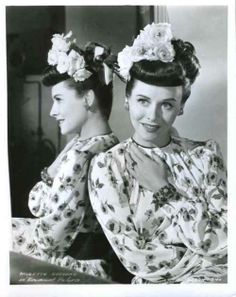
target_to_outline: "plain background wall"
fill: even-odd
[[[221,147],[225,160],[227,156],[227,8],[223,6],[198,6],[193,7],[169,6],[168,11],[173,30],[175,35],[185,40],[190,41],[194,44],[201,65],[200,74],[192,88],[192,92],[191,96],[187,102],[185,108],[184,115],[177,119],[175,126],[181,135],[190,138],[202,140],[212,138],[218,141]]]
[[[136,34],[137,18],[135,6],[115,6],[111,7],[107,6],[93,7],[85,7],[77,6],[73,7],[67,6],[65,16],[66,22],[66,32],[72,30],[79,45],[84,46],[89,41],[95,41],[103,43],[111,47],[113,53],[116,54],[124,48],[125,44],[129,44]],[[124,83],[116,76],[114,76],[113,90],[114,90],[113,106],[110,121],[111,127],[121,141],[122,140],[128,137],[132,134],[132,128],[129,121],[129,117],[123,106],[124,104]]]
[[[190,98],[186,105],[184,115],[178,118],[174,124],[181,136],[199,140],[204,140],[212,138],[218,141],[221,146],[223,154],[226,160],[227,148],[227,35],[227,9],[223,6],[168,6],[167,9],[174,34],[178,37],[193,43],[196,49],[201,65],[201,72],[192,88],[192,93]],[[113,53],[116,53],[123,48],[126,44],[130,45],[132,39],[135,35],[135,7],[122,6],[120,7],[66,7],[66,30],[76,32],[77,41],[82,45],[91,40],[96,40],[112,46]],[[121,141],[132,134],[132,128],[130,124],[128,115],[124,108],[124,84],[117,78],[114,79],[114,100],[113,109],[110,121],[112,128]]]

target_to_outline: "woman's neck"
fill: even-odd
[[[169,133],[166,134],[161,137],[160,136],[153,139],[146,139],[141,136],[137,133],[134,133],[133,137],[132,137],[135,142],[140,145],[144,147],[151,148],[157,147],[161,148],[166,146],[170,143],[171,139],[171,137]]]
[[[85,139],[93,137],[100,135],[108,134],[112,132],[112,131],[107,120],[102,117],[103,116],[97,115],[95,115],[92,117],[86,122],[81,131],[80,136],[81,139]]]

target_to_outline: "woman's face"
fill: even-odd
[[[136,80],[130,96],[128,99],[130,118],[135,131],[133,138],[140,144],[147,147],[158,146],[165,146],[170,141],[170,131],[173,123],[183,107],[181,103],[182,99],[182,86],[172,87],[161,87],[148,84],[138,80]]]
[[[53,105],[51,109],[50,116],[54,117],[58,122],[60,128],[63,135],[68,134],[80,134],[81,130],[87,119],[87,111],[84,105],[84,98],[79,96],[75,89],[68,87],[68,81],[62,81],[52,87],[52,93]]]

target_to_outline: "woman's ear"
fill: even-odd
[[[129,104],[128,99],[126,96],[125,99],[124,106],[126,110],[129,110]]]
[[[94,106],[95,100],[95,94],[93,90],[88,90],[83,97],[84,103],[85,108],[89,110],[90,109]]]
[[[181,104],[180,110],[179,111],[178,116],[181,115],[185,114],[184,113],[184,108],[185,104]]]

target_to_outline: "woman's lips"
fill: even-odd
[[[161,127],[157,124],[153,124],[141,123],[143,127],[144,127],[147,132],[155,132]]]
[[[58,124],[60,125],[65,121],[61,119],[62,120],[58,120]]]

